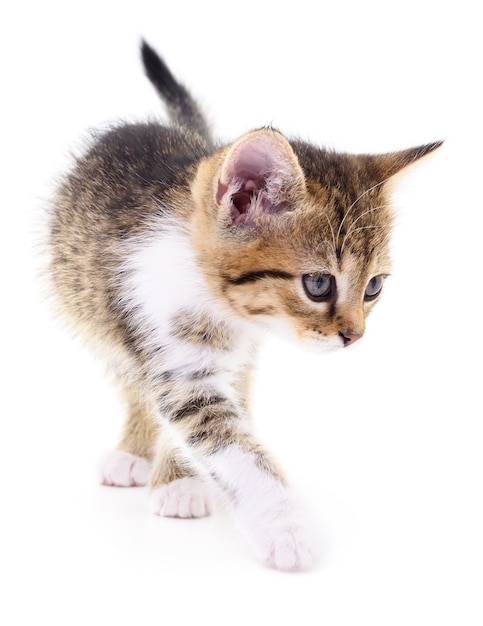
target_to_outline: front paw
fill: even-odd
[[[314,564],[318,552],[313,532],[300,523],[288,519],[268,529],[260,544],[261,554],[264,561],[270,566],[283,571],[302,571],[310,569]]]
[[[149,502],[149,507],[152,512],[158,515],[166,517],[191,518],[203,517],[209,515],[211,511],[211,499],[206,490],[206,487],[201,480],[195,477],[185,477],[173,481],[169,483],[156,488],[152,491]]]
[[[258,510],[252,509],[239,519],[242,530],[254,547],[260,558],[269,566],[284,571],[304,571],[310,569],[315,563],[320,553],[320,542],[318,534],[308,514],[288,496],[269,507],[262,507]]]

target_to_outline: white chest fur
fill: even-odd
[[[253,357],[254,329],[246,323],[231,316],[214,297],[200,269],[186,228],[172,221],[156,229],[145,239],[131,242],[126,261],[122,268],[125,279],[123,294],[126,309],[130,312],[134,325],[141,331],[146,347],[154,351],[162,347],[159,358],[164,369],[180,373],[184,372],[188,375],[195,371],[217,369],[220,386],[228,383],[244,364],[249,363]],[[231,350],[215,351],[211,345],[194,345],[178,338],[171,333],[173,320],[187,312],[192,316],[208,316],[215,325],[219,323],[230,329],[233,339]]]

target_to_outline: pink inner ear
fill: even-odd
[[[231,215],[233,222],[237,223],[246,222],[247,220],[247,214],[253,200],[255,194],[260,190],[260,186],[256,184],[253,180],[249,179],[244,185],[243,189],[231,195],[231,201],[232,205],[231,210]]]
[[[283,191],[286,186],[297,180],[298,171],[289,144],[285,144],[285,140],[270,133],[259,132],[242,139],[227,155],[217,190],[217,199],[219,203],[229,194],[231,217],[234,224],[247,224],[254,220],[249,207],[255,206],[254,199],[263,212],[273,214],[286,209],[287,205],[283,198]]]
[[[234,163],[231,164],[232,168],[227,170],[227,175],[234,179],[243,180],[254,185],[260,186],[264,179],[271,174],[274,164],[274,160],[266,150],[269,146],[258,146],[255,142],[251,142],[244,149],[240,151]]]
[[[255,194],[261,190],[260,186],[256,184],[253,180],[249,179],[243,184],[242,190],[236,187],[237,191],[231,192],[230,186],[219,182],[217,194],[217,202],[220,203],[226,194],[230,192],[230,209],[232,222],[237,224],[248,223],[248,212],[253,200]]]
[[[235,193],[231,196],[232,204],[233,202],[233,207],[237,210],[239,215],[244,214],[247,212],[252,200],[251,194],[245,191]]]
[[[281,149],[270,135],[258,134],[248,138],[239,145],[234,148],[232,152],[228,155],[224,170],[224,182],[244,182],[247,191],[252,191],[261,188],[267,178],[271,178],[276,171],[278,162],[282,163],[285,159],[281,153]]]

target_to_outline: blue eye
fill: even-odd
[[[303,274],[302,279],[303,286],[306,294],[312,301],[319,302],[326,301],[330,299],[335,289],[335,280],[333,276],[329,274],[321,273],[316,273]]]
[[[364,301],[369,301],[375,299],[380,293],[382,289],[384,281],[384,276],[376,276],[371,279],[367,285],[364,296]]]

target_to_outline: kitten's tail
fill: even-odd
[[[146,42],[142,40],[141,52],[146,74],[167,106],[170,121],[178,125],[187,127],[211,143],[212,139],[209,127],[198,105],[185,87],[176,80],[167,66],[159,56]]]

